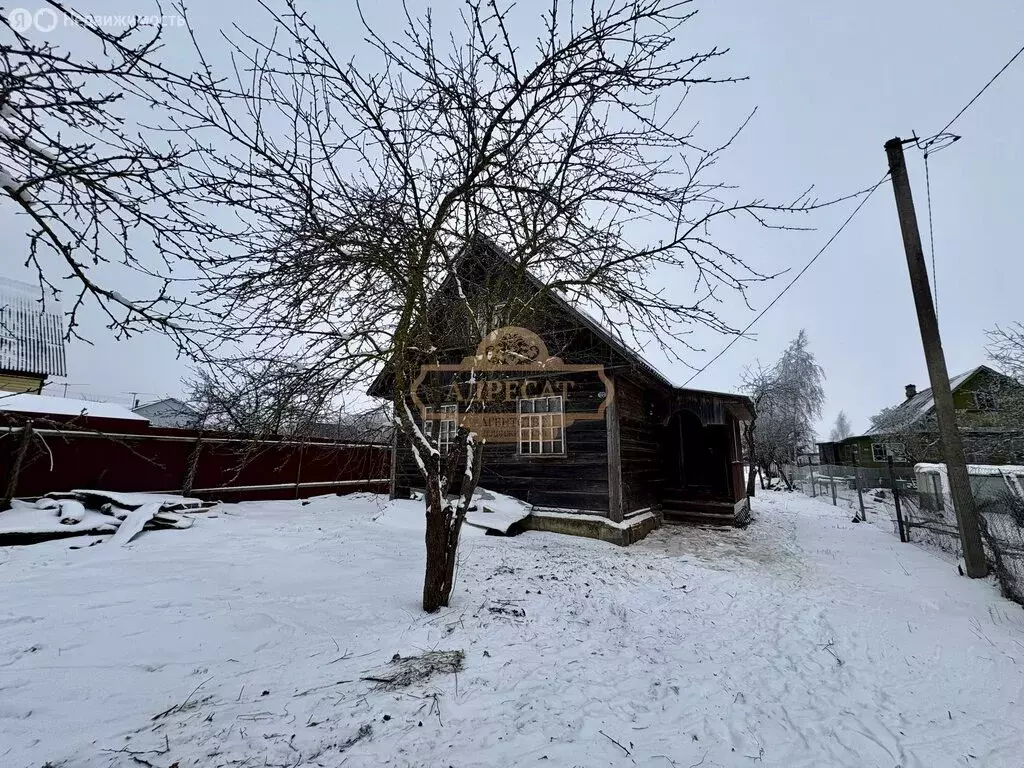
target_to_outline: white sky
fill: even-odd
[[[750,81],[700,92],[688,104],[688,119],[701,121],[699,133],[711,142],[723,140],[755,105],[759,113],[719,168],[722,179],[750,195],[783,201],[813,183],[820,197],[840,196],[875,183],[887,167],[882,143],[896,135],[931,135],[944,125],[1024,42],[1024,4],[1011,0],[968,4],[929,0],[863,0],[857,3],[812,3],[807,0],[707,0],[698,18],[683,30],[696,49],[723,45],[732,51],[719,66]],[[928,385],[891,189],[882,186],[830,250],[754,328],[756,340],[741,340],[690,386],[734,391],[743,367],[754,360],[773,361],[801,327],[807,329],[813,350],[826,371],[828,400],[819,433],[826,434],[838,410],[846,409],[856,432],[865,429],[870,415],[902,398],[904,384]],[[985,329],[1023,319],[1024,260],[1016,228],[1021,215],[1024,166],[1020,127],[1024,111],[1024,56],[952,128],[964,139],[930,160],[940,323],[951,375],[984,362]],[[96,319],[86,326],[93,344],[73,343],[68,349],[68,395],[116,395],[136,390],[144,400],[177,393],[188,366],[159,335],[114,343]],[[761,271],[799,270],[828,238],[853,205],[800,221],[818,227],[811,233],[721,231],[728,242]],[[353,3],[309,3],[312,13],[342,55],[362,48]],[[0,236],[4,237],[3,275],[33,280],[21,266],[27,246],[8,202],[0,204]],[[256,8],[245,0],[225,0],[191,11],[209,35],[225,23],[251,24]],[[752,311],[736,300],[722,304],[723,317],[738,328],[746,324],[789,280],[793,272],[751,290]],[[927,253],[928,243],[924,172],[919,151],[908,149],[908,163]],[[80,10],[97,13],[152,13],[152,5],[128,0],[75,3]],[[699,329],[693,338],[706,352],[685,355],[698,368],[729,341]],[[378,0],[368,12],[383,25],[399,18],[399,2]],[[651,352],[651,360],[681,385],[691,372]],[[169,29],[166,42],[172,51],[178,31]],[[435,1],[441,21],[451,5]]]

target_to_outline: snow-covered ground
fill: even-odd
[[[70,549],[68,540],[0,551],[0,766],[391,766],[745,766],[1017,767],[1024,764],[1024,613],[989,584],[960,578],[950,563],[800,494],[764,493],[755,502],[756,521],[746,530],[665,527],[631,548],[541,532],[508,539],[467,530],[453,606],[431,617],[418,610],[423,554],[420,506],[365,496],[222,506],[186,531],[147,531],[125,548]],[[463,648],[465,668],[398,691],[381,691],[368,677],[386,677],[392,656]]]

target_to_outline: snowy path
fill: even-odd
[[[682,766],[901,766],[1021,766],[1024,758],[1024,610],[1000,598],[994,585],[959,578],[950,563],[798,494],[767,494],[755,501],[756,522],[744,531],[665,527],[631,548],[536,532],[505,540],[467,532],[454,607],[433,617],[418,611],[423,542],[419,506],[366,496],[230,506],[186,531],[145,533],[127,547],[69,550],[66,542],[0,550],[0,766],[204,766]],[[465,649],[465,671],[398,692],[380,692],[368,681],[392,658],[428,650]]]

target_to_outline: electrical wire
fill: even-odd
[[[978,92],[939,132],[939,134],[945,133],[981,96],[1024,52],[1024,46],[1022,46],[1006,63]]]
[[[960,136],[948,133],[948,129],[962,117],[978,100],[985,92],[1024,52],[1023,45],[954,116],[936,135],[924,141],[916,140],[916,144],[925,151],[926,173],[926,185],[928,189],[929,233],[932,256],[933,292],[936,296],[937,307],[937,285],[935,273],[935,262],[930,193],[930,182],[927,163],[928,154],[934,154],[959,140]],[[857,214],[874,192],[890,176],[888,171],[876,184],[867,190],[865,195],[849,216],[816,254],[755,318],[716,355],[687,379],[682,386],[685,387],[718,360],[766,314],[829,247]]]
[[[855,217],[877,189],[889,176],[888,170],[873,186],[863,191],[863,198],[839,227],[811,259],[793,278],[771,302],[755,316],[753,320],[716,355],[686,380],[683,385],[684,388],[695,378],[702,373],[729,350],[740,338],[744,338],[746,334],[755,323],[769,311],[832,244]]]

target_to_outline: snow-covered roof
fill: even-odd
[[[0,411],[60,416],[75,416],[148,422],[149,420],[125,407],[117,404],[31,394],[0,395]]]
[[[181,413],[198,415],[198,411],[188,404],[176,398],[168,397],[138,405],[132,410],[136,413],[147,413],[154,408],[169,408]]]
[[[51,303],[45,310],[40,301],[42,296],[38,287],[6,278],[0,278],[0,370],[41,375],[63,376],[66,372],[65,353],[61,315]]]
[[[932,395],[932,390],[928,387],[892,409],[892,419],[887,425],[872,427],[865,432],[866,435],[886,434],[892,431],[891,424],[897,422],[909,425],[928,415],[934,409],[934,399]],[[958,388],[974,375],[982,370],[992,370],[987,366],[981,365],[950,378],[951,391],[955,392]]]

